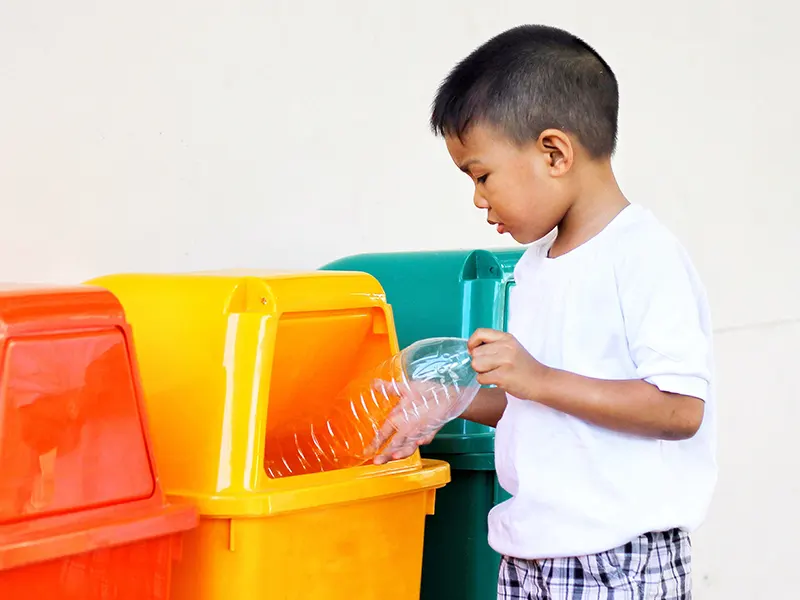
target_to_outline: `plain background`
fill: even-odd
[[[793,379],[800,348],[800,242],[795,232],[800,212],[797,172],[799,43],[796,28],[798,10],[775,1],[569,2],[484,1],[387,3],[363,0],[113,1],[0,0],[0,199],[2,206],[0,280],[9,281],[77,282],[102,274],[131,270],[178,271],[232,267],[311,269],[338,257],[357,252],[511,245],[512,240],[498,237],[471,204],[471,183],[452,166],[442,143],[427,132],[428,109],[437,84],[455,62],[492,35],[519,23],[540,22],[568,28],[594,45],[615,69],[621,84],[620,148],[614,163],[629,199],[651,208],[687,244],[706,283],[715,319],[720,411],[720,483],[708,521],[695,538],[697,599],[794,598],[795,543],[800,535],[800,454],[797,395]]]

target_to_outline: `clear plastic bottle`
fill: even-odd
[[[302,423],[287,424],[282,435],[274,436],[268,441],[265,458],[268,475],[275,478],[339,469],[364,464],[393,441],[397,444],[400,435],[405,442],[414,443],[430,436],[448,422],[458,417],[472,401],[480,387],[476,374],[472,368],[466,340],[458,338],[433,338],[416,342],[366,374],[351,382],[335,400],[329,413]]]

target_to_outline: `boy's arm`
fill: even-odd
[[[468,407],[460,417],[460,418],[487,426],[496,427],[505,410],[507,402],[507,397],[504,391],[498,388],[481,388],[481,389]]]
[[[534,359],[511,334],[485,329],[476,331],[469,342],[473,353],[473,365],[480,374],[480,383],[498,385],[515,397],[536,402],[608,429],[648,437],[672,440],[691,438],[701,426],[705,403],[699,398],[665,392],[644,380],[600,380],[546,367]]]
[[[598,380],[559,370],[548,370],[535,401],[608,429],[642,436],[668,440],[690,439],[697,431],[702,423],[705,405],[704,401],[695,397],[661,391],[654,385],[642,380]]]

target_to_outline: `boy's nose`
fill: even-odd
[[[486,209],[490,208],[490,205],[480,193],[476,186],[473,198],[473,202],[476,208],[482,209]]]

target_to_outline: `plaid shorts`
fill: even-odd
[[[526,560],[504,557],[501,564],[498,586],[498,600],[691,600],[691,543],[687,532],[676,529],[663,532],[645,534],[620,547],[596,555],[542,560]]]

